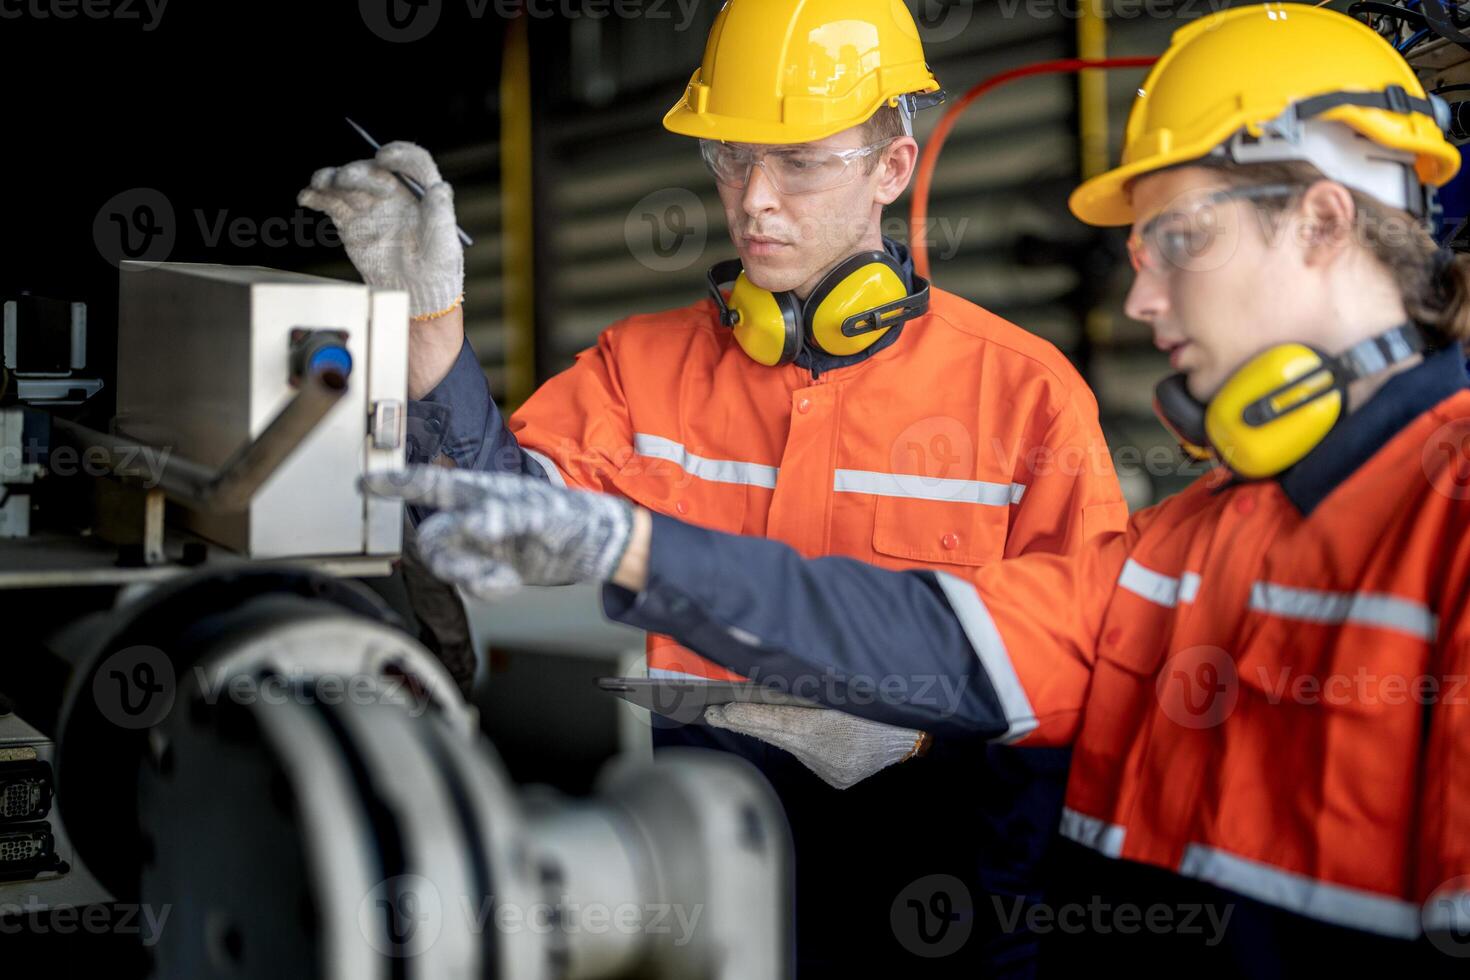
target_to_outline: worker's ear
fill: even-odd
[[[1316,181],[1304,192],[1292,220],[1302,221],[1300,240],[1304,246],[1303,263],[1308,266],[1326,266],[1337,260],[1351,244],[1357,213],[1356,203],[1350,191],[1338,182],[1324,179]]]
[[[917,164],[918,148],[916,141],[910,136],[901,136],[880,151],[880,158],[875,170],[879,173],[874,195],[875,202],[886,206],[898,198],[908,186]]]

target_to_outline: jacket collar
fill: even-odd
[[[1464,354],[1457,343],[1446,348],[1426,353],[1421,363],[1389,379],[1369,401],[1343,419],[1306,457],[1278,477],[1282,490],[1304,516],[1310,514],[1325,498],[1413,420],[1457,392],[1470,386]]]
[[[897,342],[906,322],[890,329],[870,347],[856,354],[839,356],[826,353],[809,342],[804,345],[794,362],[798,366],[810,370],[814,377],[831,370],[858,364]],[[907,246],[884,236],[882,242],[885,251],[900,263],[905,288],[913,292],[914,269],[912,257]]]

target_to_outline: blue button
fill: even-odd
[[[352,357],[345,348],[338,346],[326,346],[313,353],[307,365],[308,374],[316,375],[331,370],[336,370],[345,375],[351,373],[352,365]]]

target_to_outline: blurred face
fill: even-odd
[[[1188,167],[1146,175],[1132,184],[1131,195],[1136,216],[1130,247],[1138,270],[1124,307],[1129,316],[1151,325],[1156,346],[1169,355],[1173,369],[1184,374],[1191,395],[1207,402],[1230,374],[1255,354],[1276,344],[1292,340],[1312,343],[1322,339],[1324,312],[1335,306],[1322,295],[1323,283],[1301,231],[1300,215],[1295,207],[1268,217],[1249,199],[1221,196],[1227,185],[1208,169]]]
[[[908,184],[917,155],[917,145],[911,137],[899,137],[866,157],[854,157],[842,167],[839,186],[804,192],[791,192],[813,167],[835,165],[825,151],[857,150],[866,144],[862,127],[853,127],[816,142],[776,146],[729,144],[738,151],[747,151],[762,162],[750,167],[742,188],[715,178],[732,239],[748,278],[756,285],[771,291],[793,291],[804,298],[828,270],[857,251],[881,249],[881,207],[895,200]]]

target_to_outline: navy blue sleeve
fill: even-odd
[[[490,395],[487,380],[467,338],[452,368],[442,381],[422,399],[408,402],[409,430],[407,461],[411,464],[431,462],[441,451],[460,468],[474,470],[520,472],[543,479],[550,478],[541,464],[522,450]]]
[[[610,584],[603,589],[604,612],[619,622],[670,636],[696,652],[747,677],[861,717],[951,737],[997,738],[1009,728],[994,688],[933,571],[891,572],[843,556],[805,559],[784,543],[701,529],[655,513],[647,587],[639,594]]]
[[[406,460],[409,465],[431,463],[441,452],[462,469],[516,472],[560,483],[560,474],[551,475],[538,461],[521,449],[490,395],[487,380],[467,337],[451,369],[439,384],[421,400],[409,400],[407,415]],[[415,527],[431,512],[426,508],[410,504],[408,514]]]

